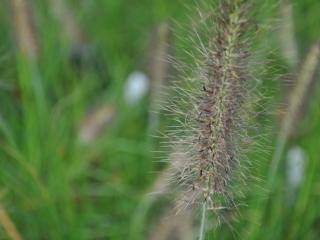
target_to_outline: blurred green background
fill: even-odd
[[[185,56],[187,34],[196,1],[190,0],[102,0],[98,1],[82,0],[8,0],[0,2],[0,224],[0,239],[7,239],[168,239],[196,239],[198,213],[193,211],[189,225],[186,218],[177,218],[174,213],[165,216],[164,212],[171,211],[172,196],[151,198],[148,194],[167,164],[162,161],[167,153],[158,153],[161,149],[159,140],[153,137],[163,131],[171,120],[149,111],[160,111],[156,101],[162,100],[159,93],[162,85],[170,85],[170,80],[175,78],[175,71],[158,60],[164,55]],[[286,91],[280,74],[294,75],[299,69],[310,47],[320,39],[320,0],[269,1],[265,0],[255,6],[261,16],[261,23],[271,25],[267,34],[262,34],[256,44],[263,59],[270,59],[271,66],[262,80],[265,93],[271,100],[266,103],[270,115],[262,116],[263,128],[268,129],[267,136],[261,144],[263,151],[250,154],[258,164],[253,170],[261,179],[246,198],[247,207],[241,208],[238,220],[208,231],[206,239],[320,239],[320,102],[318,76],[305,104],[305,111],[284,153],[273,194],[267,202],[267,207],[259,206],[259,201],[265,197],[264,181],[267,175],[278,130],[277,110],[284,100]],[[293,149],[303,159],[301,184],[288,195],[288,189],[286,155]],[[288,54],[285,49],[291,40],[294,44]],[[283,10],[284,6],[292,6],[292,11]],[[290,32],[283,37],[282,27]],[[292,24],[292,33],[287,25]],[[163,223],[170,223],[172,229]]]

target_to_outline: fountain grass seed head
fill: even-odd
[[[252,83],[254,79],[251,74],[250,45],[254,25],[250,19],[250,4],[245,0],[223,0],[207,14],[201,11],[191,35],[197,46],[195,52],[187,51],[193,62],[192,64],[178,64],[179,69],[183,69],[185,73],[181,80],[177,81],[174,88],[175,96],[170,99],[170,103],[165,108],[170,116],[174,116],[177,124],[171,127],[169,132],[170,144],[173,152],[180,152],[175,149],[183,149],[185,157],[181,160],[184,164],[177,164],[174,180],[185,193],[181,204],[185,206],[205,203],[207,208],[215,210],[238,206],[235,199],[242,195],[240,188],[246,184],[246,166],[250,164],[245,156],[246,145],[250,141],[248,130],[250,124],[252,96]]]

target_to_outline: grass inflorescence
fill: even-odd
[[[253,78],[251,74],[250,45],[254,25],[250,17],[250,4],[246,0],[221,1],[215,8],[215,14],[205,14],[200,10],[200,22],[205,25],[207,36],[203,36],[203,31],[199,34],[196,26],[192,33],[197,44],[197,53],[190,53],[195,64],[185,65],[181,68],[187,68],[187,73],[181,82],[176,84],[175,91],[176,96],[172,98],[172,104],[168,105],[167,111],[176,117],[177,124],[169,133],[174,153],[177,147],[182,148],[186,155],[182,160],[184,164],[179,164],[175,175],[176,181],[185,193],[182,202],[182,206],[205,204],[206,209],[217,210],[238,207],[237,198],[242,195],[241,191],[236,187],[240,185],[246,186],[245,170],[248,163],[245,154],[246,147],[250,141],[249,132],[250,119],[253,115],[251,106],[254,102],[252,84]]]

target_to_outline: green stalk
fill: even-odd
[[[206,202],[203,202],[202,207],[202,213],[201,222],[199,234],[199,238],[197,239],[202,240],[206,239],[205,238],[206,228],[206,224],[207,216],[206,218],[207,209]]]

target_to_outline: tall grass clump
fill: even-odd
[[[244,195],[242,189],[245,189],[249,179],[247,171],[251,164],[246,153],[251,142],[253,119],[255,115],[256,93],[257,80],[253,74],[252,40],[255,29],[252,17],[250,0],[222,0],[215,6],[206,6],[210,11],[206,13],[200,9],[199,16],[189,34],[194,46],[188,45],[187,53],[192,62],[184,64],[178,63],[178,68],[183,71],[181,79],[175,83],[175,95],[166,109],[176,122],[169,132],[170,146],[175,154],[180,154],[181,148],[185,155],[180,164],[176,164],[176,170],[173,179],[183,193],[183,198],[179,199],[182,207],[195,206],[202,206],[202,224],[200,238],[203,239],[204,225],[208,210],[212,210],[217,213],[230,209],[237,209],[240,204],[239,199]]]

